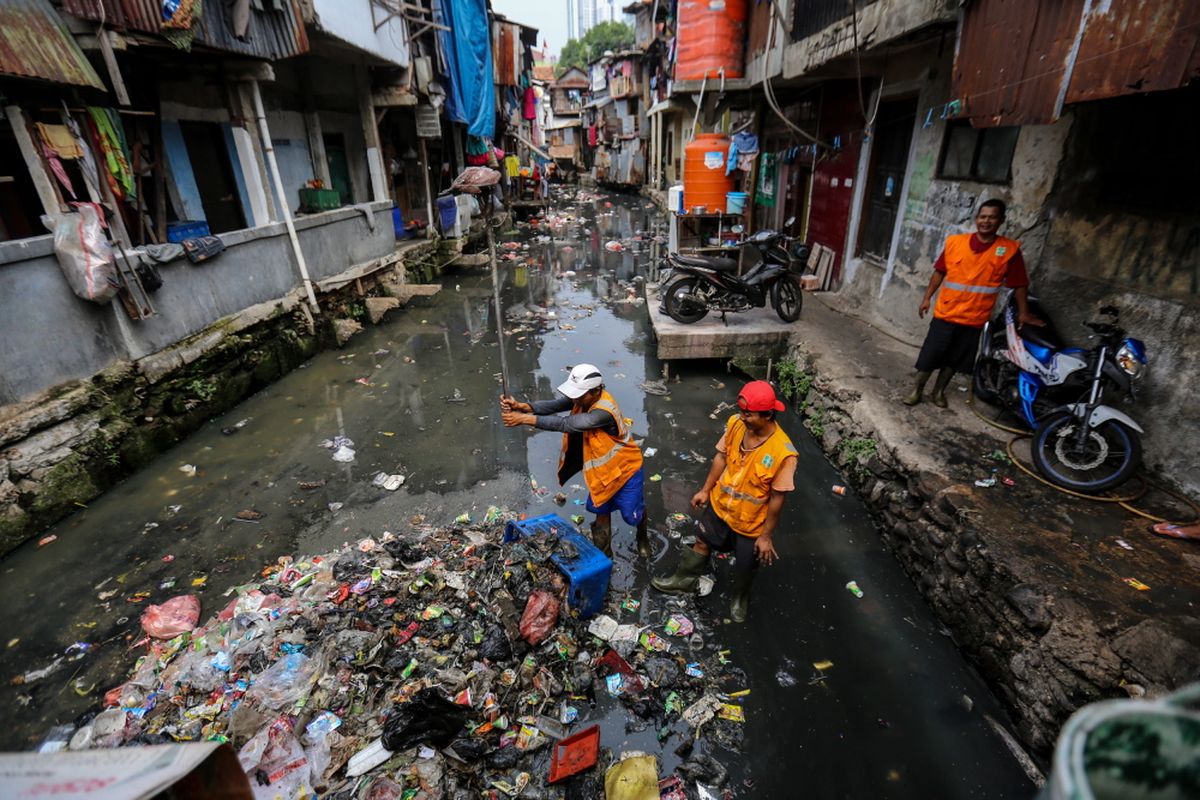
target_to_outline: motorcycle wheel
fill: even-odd
[[[803,299],[803,292],[798,280],[793,275],[785,275],[772,288],[772,300],[778,316],[785,322],[790,323],[796,321],[801,314]]]
[[[668,315],[673,319],[683,324],[692,324],[704,318],[708,312],[707,307],[700,301],[693,297],[699,280],[692,276],[686,276],[668,283],[663,290],[664,307]]]
[[[1049,417],[1039,424],[1034,434],[1031,450],[1034,465],[1040,473],[1054,484],[1083,493],[1097,493],[1119,486],[1131,477],[1140,464],[1141,446],[1137,432],[1118,422],[1110,420],[1090,430],[1081,450],[1077,445],[1075,439],[1079,422],[1071,412],[1060,412]]]

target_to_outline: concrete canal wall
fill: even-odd
[[[222,235],[227,251],[196,267],[183,258],[162,266],[163,287],[152,296],[158,315],[137,323],[128,319],[117,302],[100,307],[74,297],[63,278],[48,237],[0,245],[0,555],[88,502],[212,418],[290,371],[328,344],[337,342],[370,316],[374,320],[397,300],[375,301],[357,294],[401,294],[407,268],[428,275],[426,261],[439,262],[439,245],[421,244],[409,249],[397,265],[360,280],[338,280],[338,276],[353,276],[392,256],[396,249],[388,202],[303,217],[295,222],[312,279],[332,289],[321,297],[322,312],[312,327],[303,312],[304,292],[282,223]]]

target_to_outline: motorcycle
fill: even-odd
[[[768,299],[783,322],[793,322],[800,317],[803,296],[797,272],[808,262],[809,246],[778,232],[765,230],[756,233],[743,244],[759,261],[742,276],[737,276],[738,260],[728,258],[667,254],[668,268],[659,284],[663,310],[676,321],[685,324],[697,323],[713,310],[722,314],[766,307]]]
[[[1046,330],[1028,327],[1017,333],[1015,303],[1011,297],[1002,312],[1003,328],[996,319],[984,325],[973,376],[976,398],[1005,408],[1023,419],[1033,432],[1032,457],[1036,469],[1052,483],[1078,492],[1097,493],[1124,483],[1140,465],[1142,427],[1127,414],[1102,402],[1106,394],[1123,393],[1133,400],[1136,381],[1145,373],[1148,359],[1144,344],[1119,327],[1117,309],[1107,305],[1099,311],[1108,320],[1085,323],[1098,343],[1091,349],[1065,346],[1049,325]],[[1042,316],[1033,303],[1030,309]]]

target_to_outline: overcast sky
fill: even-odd
[[[567,0],[491,0],[494,10],[512,20],[529,26],[536,27],[539,31],[538,48],[541,48],[543,42],[548,42],[552,53],[559,53],[567,40]]]

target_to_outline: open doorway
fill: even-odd
[[[246,228],[246,220],[234,178],[231,158],[225,143],[224,135],[220,124],[210,122],[180,121],[180,127],[210,232],[214,234]]]
[[[903,186],[917,105],[916,98],[882,102],[875,123],[863,221],[859,238],[859,251],[861,255],[885,262],[889,257],[895,224],[899,213]]]
[[[353,202],[349,165],[344,136],[339,133],[326,133],[323,137],[328,167],[332,188],[338,191],[343,205]]]

